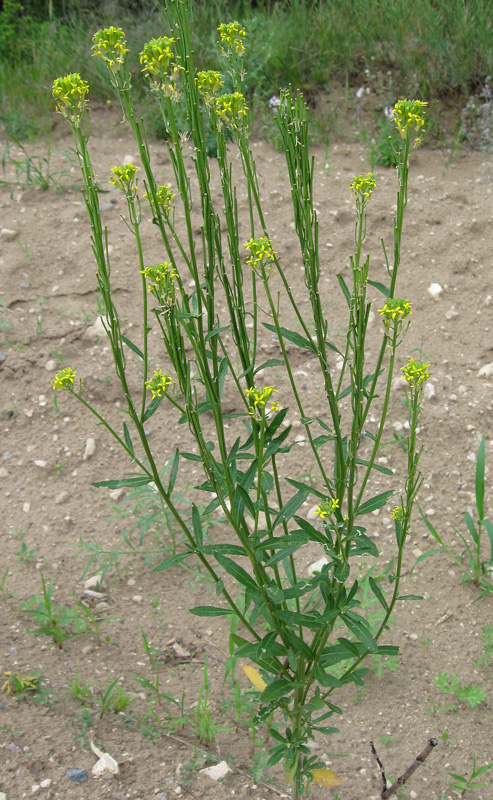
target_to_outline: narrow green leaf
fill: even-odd
[[[218,552],[226,555],[230,555],[247,556],[247,552],[243,547],[239,545],[229,544],[214,544],[210,545],[203,545],[197,548],[201,552],[205,554],[212,555]]]
[[[258,373],[260,371],[269,368],[282,365],[283,363],[284,362],[280,360],[275,358],[267,361],[263,363],[257,367],[256,368],[253,373],[254,375]]]
[[[190,609],[190,613],[191,613],[197,616],[204,617],[231,616],[235,616],[235,612],[231,609],[214,607],[212,606],[200,606]]]
[[[175,484],[179,464],[179,460],[180,452],[178,446],[175,451],[173,462],[171,469],[170,474],[167,491],[169,495],[171,495]]]
[[[122,334],[121,338],[124,343],[134,352],[139,356],[141,360],[144,360],[144,355],[140,349],[127,337],[123,335]]]
[[[164,398],[164,395],[160,397],[155,397],[151,402],[149,406],[146,410],[143,417],[143,421],[146,421],[151,418],[154,413],[156,412]]]
[[[352,612],[348,612],[341,614],[341,617],[350,631],[355,637],[359,641],[372,653],[377,653],[378,649],[377,643],[371,633],[366,620]]]
[[[256,582],[243,568],[230,559],[218,552],[215,552],[214,555],[218,563],[231,575],[242,585],[254,590],[258,589]]]
[[[408,595],[397,596],[397,600],[420,600],[420,601],[424,599],[423,596],[422,596],[410,594]]]
[[[386,475],[393,475],[393,471],[389,468],[379,464],[373,463],[371,468]],[[363,466],[368,466],[370,462],[367,460],[356,458],[356,463]]]
[[[200,514],[195,504],[192,504],[192,523],[195,541],[199,547],[203,545],[203,534],[201,524]]]
[[[371,280],[368,280],[367,283],[380,291],[387,299],[390,295],[390,293],[386,286],[379,282]]]
[[[280,331],[284,339],[286,339],[297,346],[303,349],[309,350],[312,352],[316,353],[316,347],[307,339],[296,332],[287,329],[281,326]],[[276,326],[269,323],[263,322],[263,326],[272,332],[277,333]]]
[[[182,553],[166,558],[151,570],[154,572],[164,571],[173,567],[179,564],[191,555],[192,555],[192,551]]]
[[[356,509],[355,516],[361,516],[372,512],[384,506],[387,502],[394,494],[394,490],[388,490],[382,493],[381,493],[366,501]]]
[[[123,422],[124,439],[127,446],[132,456],[132,458],[136,458],[135,457],[133,446],[128,428],[125,422],[124,424]]]
[[[134,488],[146,485],[152,482],[152,477],[146,476],[139,476],[139,477],[119,479],[120,480],[113,480],[101,481],[90,484],[98,489],[104,487],[112,490],[119,488]]]
[[[200,462],[202,462],[202,457],[199,455],[191,453],[183,452],[182,451],[181,455],[184,459]]]
[[[343,277],[341,273],[337,274],[337,278],[341,287],[347,303],[350,308],[351,306],[351,295]]]
[[[369,580],[370,586],[373,592],[385,610],[388,611],[388,605],[384,595],[381,589],[373,578],[370,575]]]
[[[286,697],[296,688],[303,688],[304,684],[300,682],[289,681],[285,679],[279,679],[269,684],[261,694],[260,697],[261,702],[266,704],[277,701],[281,698]]]
[[[227,330],[229,330],[230,326],[225,326],[223,327],[214,327],[206,336],[204,341],[207,342],[214,337]]]
[[[291,484],[295,488],[308,494],[312,494],[324,500],[327,500],[327,494],[303,482],[295,480],[290,478],[286,478],[287,482]]]
[[[477,511],[480,520],[484,520],[484,500],[485,478],[485,436],[483,436],[478,452],[476,470],[476,483],[475,487]]]
[[[279,523],[289,520],[305,501],[308,495],[308,491],[300,491],[289,500],[280,511],[276,517],[272,525],[272,531]]]

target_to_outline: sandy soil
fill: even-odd
[[[0,695],[0,790],[11,800],[36,794],[48,798],[108,800],[190,797],[214,800],[287,797],[280,770],[261,771],[266,746],[261,730],[255,752],[244,720],[236,724],[231,690],[223,675],[228,652],[228,623],[190,616],[188,607],[211,601],[200,577],[180,568],[153,574],[151,564],[171,541],[166,526],[152,525],[141,542],[134,518],[121,516],[135,504],[125,491],[109,497],[108,491],[90,488],[95,480],[121,477],[131,469],[109,437],[84,408],[64,394],[55,409],[50,382],[61,363],[74,366],[99,412],[121,424],[121,398],[106,341],[91,329],[98,315],[89,228],[80,190],[38,192],[34,187],[16,185],[0,188],[0,227],[14,233],[0,235],[1,296],[0,363],[2,542],[0,565],[0,670],[27,673],[38,669],[45,684],[43,703]],[[430,363],[435,396],[426,402],[421,421],[423,487],[419,498],[423,508],[457,554],[461,551],[451,526],[464,530],[463,513],[473,509],[475,457],[482,437],[486,433],[487,503],[491,497],[493,378],[478,373],[493,360],[492,164],[482,155],[424,149],[413,155],[399,292],[414,303],[413,323],[400,353],[399,367],[419,352]],[[373,739],[391,777],[399,775],[434,735],[440,744],[407,785],[403,796],[433,800],[448,796],[449,772],[469,774],[476,756],[478,766],[493,760],[493,664],[477,663],[483,653],[482,630],[493,618],[493,594],[476,602],[480,592],[471,584],[462,585],[460,572],[444,553],[426,559],[410,574],[417,557],[434,545],[421,518],[416,518],[406,558],[404,593],[423,595],[423,600],[400,604],[386,641],[400,645],[399,669],[370,670],[364,691],[348,687],[337,699],[343,710],[339,735],[316,743],[317,751],[345,781],[338,791],[340,800],[364,800],[380,796],[380,778],[368,744]],[[345,312],[335,273],[348,274],[355,225],[348,185],[353,175],[370,169],[358,144],[341,143],[315,150],[325,302],[334,342],[342,341]],[[263,142],[254,146],[271,235],[302,305],[309,309],[295,237],[284,158]],[[121,195],[110,187],[102,198],[104,223],[109,227],[115,299],[127,334],[139,341],[140,283],[132,239],[119,216],[125,210]],[[69,640],[59,650],[49,638],[32,634],[34,620],[20,609],[41,590],[41,576],[54,581],[53,602],[75,609],[81,599],[101,621],[101,646],[90,632]],[[396,177],[393,171],[376,167],[377,189],[368,210],[368,245],[375,280],[384,277],[380,238],[391,242]],[[90,151],[100,179],[136,149],[127,129],[103,114],[93,120]],[[163,465],[178,445],[190,449],[187,431],[165,410],[150,420],[149,438]],[[433,678],[444,671],[485,689],[487,700],[474,709],[458,702],[456,711],[436,710],[456,701],[437,687]],[[221,731],[210,745],[198,742],[190,722],[208,660],[211,713]],[[137,674],[153,681],[158,670],[162,691],[183,702],[184,726],[166,723],[168,713],[177,718],[182,712],[166,700],[155,704],[146,737],[136,724],[149,710],[152,692],[133,680]],[[383,457],[401,475],[405,457],[391,433],[407,420],[401,392],[395,390]],[[291,352],[309,410],[318,408],[323,396],[314,363],[296,351]],[[100,719],[98,694],[116,678],[133,701],[120,716],[108,711]],[[57,182],[75,184],[77,165],[62,156],[71,143],[60,123],[52,141],[53,167],[66,170]],[[370,532],[389,561],[393,552],[393,532],[387,508],[373,518]],[[91,740],[120,762],[120,776],[108,779],[90,774],[97,758],[88,747]],[[86,595],[84,581],[98,569],[96,557],[113,560],[100,599]],[[233,769],[220,784],[198,771],[206,765],[201,746],[215,759],[227,759]],[[293,476],[305,475],[312,465],[301,441],[285,461]],[[80,682],[93,683],[94,706],[82,707],[67,691],[78,673]],[[163,260],[155,228],[144,219],[147,263]],[[182,462],[177,483],[184,498],[199,477],[192,462]],[[150,143],[158,177],[170,176],[169,160],[163,143]],[[81,786],[68,780],[67,770],[86,769],[89,781]],[[322,554],[310,548],[299,556],[303,570]],[[376,354],[380,323],[376,317],[370,333],[370,353]],[[263,347],[270,358],[278,353],[278,345],[266,332]],[[223,524],[208,529],[215,542],[228,535]],[[490,785],[467,796],[485,800],[493,795]],[[152,666],[142,644],[142,633],[156,653]],[[333,796],[333,790],[313,787],[313,798]],[[433,282],[444,289],[436,300],[427,291]],[[38,142],[31,151],[46,154],[46,143]],[[95,453],[87,455],[87,440],[94,439]],[[237,675],[243,690],[249,689],[244,675]],[[214,168],[214,196],[220,193]],[[156,347],[156,365],[164,363]],[[240,216],[247,200],[240,196]]]

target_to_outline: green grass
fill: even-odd
[[[384,103],[392,103],[399,96],[420,96],[428,99],[464,97],[479,89],[493,69],[493,30],[487,0],[414,0],[413,4],[405,0],[332,0],[328,2],[309,0],[260,1],[254,10],[247,0],[214,0],[208,4],[194,0],[194,39],[198,68],[222,68],[215,44],[217,26],[221,21],[238,19],[247,29],[246,81],[248,92],[267,98],[289,83],[303,91],[307,100],[315,102],[319,92],[338,84],[351,90],[369,84]],[[95,11],[82,15],[68,2],[68,16],[47,21],[33,20],[26,16],[8,17],[7,1],[0,18],[0,120],[5,133],[23,138],[49,131],[52,118],[51,86],[54,78],[77,70],[91,84],[91,98],[105,101],[113,96],[102,62],[90,57],[92,34],[102,26],[116,25],[124,28],[131,51],[131,66],[135,88],[139,87],[141,80],[138,54],[146,41],[159,33],[168,33],[159,4],[145,3],[138,14],[131,14],[123,4],[104,3]]]

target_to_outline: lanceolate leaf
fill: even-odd
[[[310,341],[296,332],[287,329],[281,326],[280,331],[283,337],[300,348],[312,351],[312,352],[316,353],[316,348]],[[272,324],[263,322],[264,327],[273,332],[277,333],[276,327]]]
[[[190,609],[190,613],[191,613],[197,616],[205,617],[228,616],[234,616],[235,612],[231,609],[225,608],[221,608],[210,606],[201,606]]]
[[[356,509],[355,516],[359,516],[370,513],[384,506],[388,501],[394,494],[394,490],[388,490],[366,501]]]
[[[348,612],[341,614],[341,617],[350,631],[355,637],[359,641],[372,653],[377,653],[378,649],[378,646],[376,641],[371,634],[369,627],[365,620],[352,612]]]
[[[230,559],[218,552],[214,553],[217,562],[242,585],[254,590],[257,590],[257,585],[254,579],[240,566]]]
[[[129,339],[126,336],[122,335],[121,337],[123,342],[134,352],[139,356],[141,360],[144,360],[144,355],[140,349]]]
[[[388,605],[384,595],[382,591],[374,579],[370,575],[369,580],[370,586],[373,592],[383,607],[387,611],[388,609]]]
[[[304,684],[300,682],[294,682],[282,679],[271,682],[262,693],[261,698],[262,703],[270,703],[288,695],[296,688],[303,688]]]
[[[93,487],[100,488],[105,487],[111,490],[121,488],[137,488],[148,484],[152,482],[154,478],[144,475],[142,476],[113,480],[100,481],[92,484]]]
[[[476,482],[475,487],[477,511],[480,520],[484,520],[484,497],[485,475],[485,436],[483,436],[478,452],[476,470]]]

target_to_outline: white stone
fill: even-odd
[[[99,776],[106,772],[114,775],[119,774],[119,767],[117,762],[113,757],[97,748],[95,744],[92,742],[90,743],[91,749],[99,759],[93,767],[91,771],[94,776]]]
[[[315,504],[308,510],[306,516],[308,520],[313,519],[314,517],[318,516],[317,512],[319,505],[320,504]]]
[[[493,374],[493,362],[490,362],[482,367],[478,372],[478,377],[491,377]]]
[[[85,332],[83,338],[88,339],[96,340],[101,338],[105,336],[106,332],[103,324],[102,317],[98,316],[95,321],[93,325],[88,327]]]
[[[458,316],[459,312],[456,310],[455,306],[452,306],[445,314],[445,319],[450,320]]]
[[[51,359],[47,361],[45,365],[45,369],[48,371],[54,371],[57,367],[58,363],[55,359]]]
[[[2,228],[0,231],[0,237],[6,241],[10,241],[15,239],[19,234],[19,232],[14,230],[11,230],[6,228]]]
[[[96,444],[94,438],[88,438],[86,442],[85,449],[83,456],[83,461],[87,460],[92,457],[94,453],[96,448]]]
[[[116,502],[121,496],[124,492],[124,488],[119,488],[117,489],[111,490],[109,493],[109,498],[114,502]]]
[[[143,599],[141,595],[135,595],[132,597],[132,601],[137,604],[138,604],[142,603],[142,599]]]
[[[102,573],[98,573],[93,576],[85,580],[84,585],[84,589],[97,589],[98,587],[105,588],[105,581],[101,574]]]
[[[32,794],[37,793],[40,789],[41,788],[39,784],[35,784],[31,786],[31,792]]]
[[[314,576],[322,571],[323,566],[329,563],[329,560],[325,557],[321,557],[318,561],[314,562],[308,567],[307,572],[310,576]]]
[[[423,556],[423,552],[422,550],[418,548],[414,548],[412,551],[412,554],[417,558],[419,558],[422,554]]]
[[[436,300],[442,295],[443,291],[443,290],[442,286],[438,283],[432,283],[428,288],[428,292],[431,297]]]
[[[49,788],[51,785],[51,779],[47,778],[40,782],[40,787],[44,789],[45,788]]]
[[[228,773],[232,771],[226,761],[223,761],[210,767],[204,768],[199,772],[214,781],[218,781],[224,778]]]
[[[7,800],[7,796],[4,792],[0,792],[0,800]]]
[[[63,503],[67,500],[69,499],[69,492],[65,490],[64,490],[58,494],[55,499],[55,504],[58,505]]]
[[[46,461],[42,460],[35,460],[34,463],[37,467],[44,468],[46,467],[47,463]]]
[[[29,513],[30,509],[30,502],[25,502],[22,507],[23,512],[25,513]]]
[[[127,155],[129,154],[125,155],[123,161],[123,165],[128,165],[130,164],[135,165],[135,158],[131,155]]]

